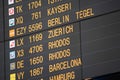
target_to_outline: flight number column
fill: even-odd
[[[38,30],[42,30],[43,27],[41,19],[42,17],[42,10],[41,12],[42,4],[42,0],[27,1],[19,0],[8,0],[8,4],[7,4],[8,6],[5,6],[5,28],[6,26],[5,33],[5,38],[7,39],[11,39],[16,37],[21,36],[35,32],[40,31]],[[4,4],[6,5],[6,3]]]
[[[8,41],[7,41],[5,45],[6,45],[6,72],[7,72],[6,76],[7,80],[21,80],[33,78],[39,76],[41,76],[43,73],[43,69],[44,69],[43,65],[42,65],[44,61],[43,51],[43,49],[44,51],[42,42],[43,38],[43,34],[41,33],[37,33],[32,35],[31,35],[23,37],[22,37]]]

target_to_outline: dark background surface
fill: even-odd
[[[4,75],[4,43],[0,43],[0,79],[4,80],[5,76]]]
[[[120,68],[120,53],[119,55],[120,49],[120,41],[119,43],[120,37],[120,30],[119,24],[120,26],[120,20],[119,15],[120,17],[120,12],[115,12],[117,13],[113,13],[106,15],[94,18],[86,20],[82,22],[81,23],[81,28],[82,32],[81,33],[82,51],[83,57],[82,55],[83,65],[83,77],[93,76],[93,77],[106,74],[113,73],[119,71],[120,71],[119,66]]]
[[[4,39],[4,32],[3,27],[4,29],[3,22],[3,0],[0,0],[0,41],[3,41]]]

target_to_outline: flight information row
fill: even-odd
[[[6,51],[5,49],[6,68],[6,79],[9,80],[15,79],[16,80],[24,79],[29,80],[33,80],[37,79],[42,80],[48,80],[69,79],[67,80],[76,79],[81,79],[81,67],[82,64],[80,50],[80,28],[79,23],[73,23],[75,24],[71,24],[48,30],[48,31],[39,32],[31,35],[26,36],[11,40],[5,42]],[[76,75],[79,73],[80,75]],[[64,74],[64,78],[63,76]]]
[[[5,40],[12,39],[16,37],[25,35],[37,32],[48,29],[59,26],[74,22],[78,21],[92,17],[100,15],[114,11],[119,10],[119,0],[117,1],[110,0],[104,1],[99,0],[97,1],[93,1],[94,5],[93,6],[92,2],[82,1],[81,2],[78,0],[69,0],[65,1],[61,0],[52,0],[58,3],[47,5],[47,1],[43,2],[45,1],[42,2],[42,0],[30,0],[24,1],[20,0],[19,4],[17,3],[11,4],[13,5],[8,5],[7,1],[5,4],[6,5],[4,10],[5,10],[5,30]],[[87,6],[83,6],[83,4],[85,5]],[[45,7],[44,5],[45,3]],[[49,0],[48,1],[49,3]]]

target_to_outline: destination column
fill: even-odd
[[[48,77],[46,80],[73,80],[71,79],[76,80],[82,80],[82,69],[81,71],[82,63],[81,58],[80,41],[80,27],[79,23],[71,23],[73,24],[69,24],[67,25],[61,26],[57,28],[52,29],[47,31],[47,39],[48,37],[47,46],[48,44],[47,49],[47,56],[46,60],[48,61],[47,66],[48,64],[48,68],[46,68],[50,71],[47,72],[49,76]]]

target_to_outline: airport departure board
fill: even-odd
[[[104,75],[120,72],[120,14],[120,0],[90,0],[92,1],[86,0],[0,0],[0,9],[1,13],[0,18],[0,60],[1,58],[0,65],[0,80],[82,80],[88,78],[92,78]]]

